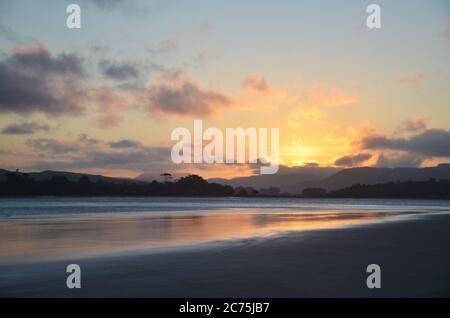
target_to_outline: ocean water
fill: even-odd
[[[181,248],[203,243],[226,242],[258,237],[265,237],[295,231],[309,231],[358,225],[367,223],[421,216],[436,213],[450,213],[450,201],[412,200],[311,199],[289,198],[190,198],[94,197],[90,198],[64,197],[40,197],[36,198],[0,198],[0,262],[24,262],[77,257],[89,257],[114,253],[160,250],[171,248]]]
[[[240,198],[234,197],[228,198],[166,197],[36,197],[34,198],[0,198],[0,217],[10,217],[71,214],[96,213],[157,212],[203,212],[212,213],[216,211],[238,212],[242,209],[254,209],[258,211],[267,211],[274,210],[311,212],[318,211],[340,211],[344,212],[351,211],[380,212],[407,212],[414,211],[425,212],[448,211],[450,207],[450,201],[444,200],[421,200],[357,199],[314,199],[292,198]]]

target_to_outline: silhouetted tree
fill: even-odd
[[[172,175],[169,173],[163,173],[159,175],[163,177],[165,182],[170,182],[172,179]]]
[[[302,196],[312,198],[324,197],[328,194],[327,193],[326,189],[320,188],[307,188],[302,191]]]
[[[0,196],[13,195],[53,195],[60,196],[64,195],[68,196],[79,195],[86,196],[93,195],[116,196],[218,196],[229,196],[233,195],[234,191],[232,187],[208,182],[199,176],[195,175],[184,177],[175,182],[162,182],[152,181],[151,183],[141,182],[124,182],[120,183],[106,182],[99,180],[95,183],[91,182],[87,176],[83,176],[76,182],[69,181],[65,176],[53,176],[51,179],[43,181],[35,181],[24,174],[8,172],[4,182],[0,182]]]

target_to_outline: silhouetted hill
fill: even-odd
[[[208,179],[209,181],[231,186],[236,187],[252,187],[258,189],[272,187],[280,188],[282,192],[284,187],[288,187],[293,184],[297,183],[301,180],[309,181],[312,180],[317,180],[318,177],[310,174],[277,175],[259,175],[255,176],[239,177],[231,179],[217,178],[212,178]]]
[[[230,179],[213,178],[208,180],[215,182],[236,187],[252,187],[258,190],[273,187],[279,188],[282,192],[286,192],[292,194],[301,194],[304,189],[309,188],[322,188],[329,191],[348,187],[354,184],[372,184],[402,181],[425,181],[431,178],[440,179],[450,179],[450,164],[442,164],[436,167],[422,168],[385,168],[363,167],[343,169],[323,167],[292,169],[273,175],[259,175],[247,177],[241,177]]]
[[[341,168],[327,167],[306,167],[284,168],[282,166],[277,174],[269,175],[258,175],[228,179],[218,178],[214,178],[208,179],[208,181],[215,182],[226,185],[229,185],[233,187],[251,187],[257,190],[272,188],[279,188],[281,192],[296,193],[291,190],[297,188],[299,183],[304,183],[306,184],[310,182],[318,181],[335,173],[341,170]],[[296,192],[301,193],[301,190]]]
[[[418,181],[396,182],[382,183],[371,185],[366,185],[356,184],[350,187],[345,188],[328,192],[324,189],[316,188],[308,188],[303,190],[303,197],[324,198],[361,198],[408,199],[450,199],[450,180],[439,180],[431,179],[427,181]]]
[[[271,175],[262,175],[230,179],[211,179],[207,181],[197,176],[191,176],[174,179],[169,173],[159,175],[166,181],[160,182],[156,181],[148,182],[134,179],[116,178],[87,174],[56,171],[30,172],[32,173],[12,172],[0,169],[0,195],[170,195],[232,195],[236,194],[248,196],[283,196],[285,192],[292,194],[301,194],[304,189],[309,189],[307,193],[312,196],[320,196],[335,190],[348,188],[354,185],[371,185],[404,182],[413,182],[445,179],[450,180],[450,164],[442,164],[436,167],[422,168],[372,168],[368,167],[345,169],[324,178],[319,178],[320,173],[328,175],[338,168],[315,168],[311,174],[303,173],[307,170],[286,170],[279,174]]]
[[[14,172],[26,176],[30,179],[37,181],[44,181],[49,180],[56,176],[62,176],[67,178],[67,180],[74,182],[79,180],[82,176],[86,176],[91,182],[96,182],[100,180],[104,182],[117,183],[124,183],[137,182],[136,180],[127,178],[120,178],[110,177],[98,175],[79,173],[60,171],[55,171],[47,170],[40,172]],[[6,173],[10,173],[11,171],[0,169],[0,182],[6,180]]]
[[[365,167],[345,169],[331,176],[319,181],[303,183],[298,184],[298,191],[301,191],[306,188],[322,188],[330,191],[345,188],[357,184],[364,184],[368,185],[375,184],[393,182],[418,181],[426,181],[431,178],[438,179],[450,179],[450,164],[442,164],[435,167],[419,168],[383,168]]]

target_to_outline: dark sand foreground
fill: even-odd
[[[401,221],[387,222],[344,228],[291,233],[274,237],[227,242],[194,248],[128,255],[88,258],[63,261],[7,265],[0,265],[0,296],[5,297],[450,297],[450,215],[428,215]],[[82,270],[82,289],[67,290],[65,269],[68,263],[78,263]],[[372,263],[381,265],[382,289],[371,290],[366,287],[366,266]]]

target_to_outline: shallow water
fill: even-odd
[[[271,235],[286,231],[300,231],[332,228],[385,220],[422,213],[450,212],[450,201],[398,200],[368,200],[255,198],[47,198],[0,198],[0,258],[1,262],[18,261],[29,261],[99,255],[117,252],[191,245],[205,242],[246,238]]]

